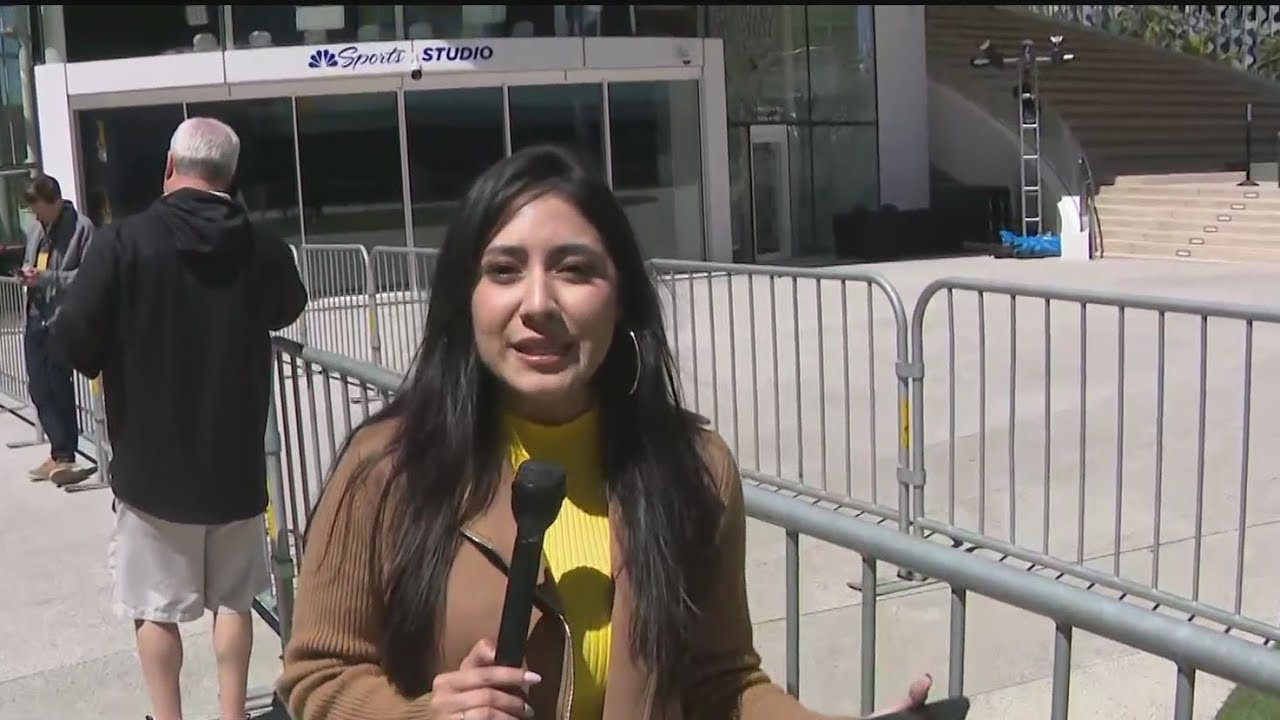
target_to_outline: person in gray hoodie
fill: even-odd
[[[50,344],[49,325],[60,306],[61,298],[74,279],[85,251],[92,240],[95,228],[91,220],[77,211],[73,204],[63,198],[58,180],[48,175],[39,175],[29,183],[22,198],[36,219],[27,232],[23,264],[18,273],[19,282],[27,288],[24,336],[24,352],[30,398],[50,445],[50,457],[28,474],[33,481],[48,480],[62,486],[82,481],[88,474],[76,461],[79,432],[72,364]]]

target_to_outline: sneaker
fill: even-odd
[[[51,457],[37,467],[29,471],[28,476],[31,481],[36,482],[49,480],[51,474],[58,464]]]
[[[54,467],[50,472],[48,476],[49,481],[59,487],[64,487],[82,482],[89,477],[90,473],[84,468],[73,462],[57,462]]]

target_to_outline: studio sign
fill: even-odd
[[[361,68],[391,68],[403,65],[410,55],[409,51],[402,47],[370,52],[363,51],[359,46],[351,45],[334,51],[329,48],[320,48],[313,51],[308,58],[308,67],[314,69],[330,69],[357,70]],[[494,49],[489,45],[469,45],[457,46],[440,45],[423,47],[418,60],[423,64],[432,63],[486,61],[493,59]]]
[[[428,46],[423,48],[420,55],[420,63],[447,62],[487,61],[493,58],[494,50],[491,45],[457,46],[438,45],[440,46]]]
[[[392,67],[401,65],[410,55],[405,48],[397,47],[392,49],[372,52],[363,52],[359,46],[352,45],[339,49],[336,53],[328,48],[318,49],[311,53],[308,62],[308,68],[337,68],[347,70],[353,70],[364,67]]]

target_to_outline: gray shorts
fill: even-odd
[[[114,611],[120,616],[129,619],[168,623],[190,622],[201,618],[206,610],[245,613],[250,612],[254,598],[269,587],[265,550],[264,521],[260,517],[214,526],[173,523],[153,517],[117,500],[109,551],[109,565],[113,579]]]

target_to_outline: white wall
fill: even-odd
[[[727,95],[723,41],[719,39],[705,39],[704,43],[702,95],[700,99],[702,104],[703,190],[704,214],[707,237],[706,259],[713,261],[732,262],[733,248],[728,144],[727,139]]]
[[[75,207],[81,208],[81,191],[74,139],[77,135],[68,102],[67,81],[64,64],[44,64],[35,66],[35,73],[37,120],[39,129],[41,163],[43,172],[59,181],[64,199],[71,200]]]
[[[929,81],[928,131],[930,155],[934,165],[964,185],[1008,187],[1013,199],[1017,197],[1019,179],[1018,170],[1018,140],[1015,132],[995,120],[980,106],[945,84]]]
[[[877,115],[879,124],[880,203],[897,205],[901,210],[929,207],[929,121],[924,5],[876,5],[874,9],[875,30]]]

